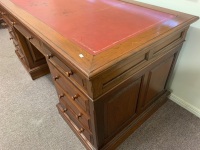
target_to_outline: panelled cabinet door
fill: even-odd
[[[141,92],[140,99],[140,107],[138,107],[142,110],[146,108],[150,105],[152,104],[152,102],[164,92],[167,80],[170,73],[171,68],[174,58],[175,57],[170,57],[170,58],[155,67],[147,73],[145,75],[143,81],[143,91]]]
[[[105,126],[103,130],[104,134],[104,140],[111,137],[112,136],[119,132],[123,127],[127,125],[133,120],[136,115],[136,111],[137,107],[139,92],[140,90],[141,78],[137,78],[137,79],[134,78],[124,83],[110,93],[106,95],[106,96],[102,98],[102,102],[99,107],[101,112],[99,117],[103,117],[104,126]]]
[[[140,84],[140,78],[129,85],[125,86],[127,87],[122,87],[116,91],[111,95],[113,95],[107,103],[105,103],[105,113],[106,118],[105,119],[106,126],[107,132],[106,130],[107,135],[109,135],[111,134],[122,127],[127,121],[135,116],[136,112],[136,108],[138,99]]]

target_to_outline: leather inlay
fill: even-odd
[[[160,23],[170,19],[175,16],[165,13],[154,10],[115,0],[56,0],[56,2],[53,0],[10,0],[15,4],[29,13],[43,22],[49,26],[57,32],[69,40],[77,44],[87,51],[91,54],[94,55],[99,53],[114,45],[134,36],[139,33]]]

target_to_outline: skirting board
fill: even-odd
[[[187,110],[195,115],[200,118],[200,109],[197,108],[185,101],[172,93],[173,94],[169,95],[169,99],[176,103]]]

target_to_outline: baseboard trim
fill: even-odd
[[[176,103],[187,110],[195,115],[200,118],[200,109],[197,108],[190,104],[184,100],[177,96],[172,93],[169,97],[169,99]]]

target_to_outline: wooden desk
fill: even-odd
[[[185,39],[186,33],[190,24],[196,21],[198,17],[137,2],[130,3],[114,0],[98,0],[94,1],[82,0],[59,0],[55,1],[39,0],[0,0],[0,7],[1,15],[5,21],[9,25],[8,29],[16,49],[16,53],[20,60],[32,77],[34,79],[51,72],[58,94],[59,101],[57,107],[61,115],[84,145],[88,149],[112,149],[118,146],[122,142],[162,105],[165,101],[170,92],[167,89],[167,84],[174,67],[179,52]]]

